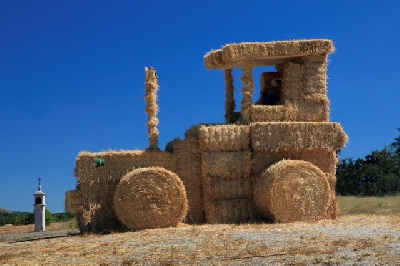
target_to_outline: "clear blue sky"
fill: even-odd
[[[269,41],[316,38],[328,38],[335,42],[336,52],[330,56],[328,92],[331,102],[331,120],[340,122],[350,138],[347,148],[342,150],[341,158],[359,158],[390,143],[399,134],[396,129],[400,127],[399,94],[400,62],[400,0],[377,1],[368,0],[352,1],[288,1],[108,1],[21,1],[0,1],[0,117],[1,121],[0,140],[0,208],[21,211],[33,211],[33,194],[37,187],[37,178],[42,177],[43,190],[47,193],[47,207],[53,212],[64,212],[64,191],[74,189],[76,182],[73,171],[76,156],[81,150],[96,151],[112,149],[143,149],[147,147],[146,118],[144,111],[144,66],[155,66],[159,77],[160,133],[160,147],[164,148],[166,143],[176,137],[181,137],[189,126],[202,122],[224,122],[224,80],[222,71],[207,71],[203,64],[203,55],[228,43],[251,41]]]

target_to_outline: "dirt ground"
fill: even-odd
[[[27,264],[33,264],[54,265],[58,264],[83,265],[400,265],[400,217],[396,215],[345,215],[334,221],[329,220],[310,223],[273,224],[216,225],[203,225],[195,226],[183,225],[177,228],[146,230],[137,232],[115,233],[104,235],[89,235],[53,238],[29,241],[0,241],[0,264],[6,265]]]

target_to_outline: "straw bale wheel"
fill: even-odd
[[[330,204],[331,193],[329,184],[325,174],[316,166],[307,161],[295,160],[282,160],[269,167],[255,180],[254,189],[254,200],[258,210],[264,215],[275,222],[288,222],[318,220],[323,219],[326,212]]]
[[[121,179],[116,188],[113,200],[115,212],[119,220],[132,230],[138,230],[156,228],[175,227],[183,220],[186,215],[187,209],[187,203],[186,192],[183,183],[178,176],[174,173],[161,167],[151,167],[149,168],[139,168],[128,173]]]

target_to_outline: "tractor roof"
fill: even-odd
[[[333,41],[326,39],[313,39],[311,40],[281,41],[277,42],[250,42],[234,44],[228,44],[219,49],[208,52],[204,57],[204,63],[207,69],[232,69],[240,67],[243,67],[244,62],[251,60],[253,66],[264,66],[281,64],[303,56],[316,55],[327,55],[334,51]]]

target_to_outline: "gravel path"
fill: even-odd
[[[14,234],[4,235],[0,236],[0,242],[17,242],[30,241],[48,238],[63,237],[76,235],[80,233],[81,232],[77,229],[65,229],[61,230],[50,231],[38,232],[33,232],[18,234]]]

